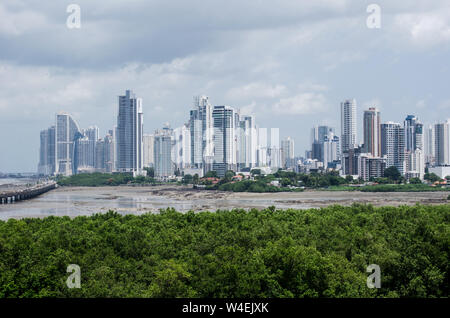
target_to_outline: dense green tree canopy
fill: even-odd
[[[392,166],[386,169],[385,168],[384,175],[387,179],[388,178],[393,181],[400,181],[401,177],[401,175],[397,167],[393,166]]]
[[[210,171],[208,171],[205,175],[206,178],[213,177],[217,178],[218,176],[216,171],[212,170]]]
[[[426,173],[424,177],[424,179],[429,181],[433,183],[441,180],[441,178],[437,175],[434,173]]]
[[[448,272],[450,237],[450,206],[375,207],[360,205],[350,207],[332,206],[321,209],[299,210],[278,210],[273,207],[263,210],[241,210],[194,213],[190,212],[183,214],[168,208],[159,214],[121,215],[114,212],[88,217],[53,217],[31,219],[0,221],[0,297],[379,297],[449,297]],[[68,289],[66,285],[68,275],[66,271],[68,264],[78,264],[81,269],[81,289]],[[378,264],[381,269],[381,289],[369,289],[366,285],[368,264]]]

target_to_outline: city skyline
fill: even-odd
[[[7,151],[0,156],[0,171],[17,172],[34,171],[38,161],[38,131],[53,124],[51,120],[56,112],[63,110],[71,114],[81,127],[98,126],[103,135],[114,125],[116,97],[127,87],[133,88],[142,97],[146,107],[144,114],[144,133],[152,132],[169,119],[172,127],[180,127],[185,121],[185,109],[190,108],[192,95],[210,95],[212,105],[232,105],[248,115],[255,115],[260,127],[283,127],[280,138],[292,137],[295,141],[296,156],[309,148],[309,131],[312,123],[339,128],[338,104],[348,98],[356,98],[358,105],[357,118],[363,118],[364,109],[375,107],[381,111],[383,120],[403,122],[406,114],[415,114],[427,126],[450,116],[450,98],[447,87],[450,40],[450,6],[448,1],[418,1],[413,4],[406,1],[378,1],[381,11],[381,28],[370,29],[367,25],[367,4],[359,1],[280,1],[275,5],[268,1],[258,6],[254,3],[204,1],[137,2],[132,5],[99,1],[79,1],[82,12],[81,29],[68,29],[65,24],[67,16],[65,3],[4,0],[0,6],[0,44],[3,49],[0,53],[0,140]],[[362,125],[359,120],[357,127],[358,143],[362,143]],[[161,19],[169,11],[171,20]]]
[[[172,129],[167,122],[162,129],[155,130],[154,135],[145,134],[143,128],[143,101],[130,89],[126,89],[125,94],[118,97],[117,123],[102,140],[99,136],[99,130],[96,125],[82,130],[70,114],[62,112],[56,114],[55,125],[40,131],[40,159],[37,171],[42,175],[70,175],[85,172],[122,172],[131,173],[135,176],[147,174],[144,168],[153,167],[156,177],[164,180],[191,173],[202,176],[210,171],[215,171],[222,178],[229,169],[235,172],[247,172],[255,168],[274,171],[280,168],[306,172],[336,170],[343,176],[353,176],[367,181],[382,177],[386,168],[395,167],[406,179],[417,178],[423,180],[427,167],[434,169],[438,166],[450,166],[450,119],[443,123],[437,122],[425,129],[423,124],[416,115],[408,114],[402,124],[389,121],[382,123],[380,111],[374,106],[364,110],[363,122],[363,143],[357,143],[357,103],[355,99],[347,99],[341,102],[340,109],[341,117],[340,136],[336,134],[335,127],[323,126],[312,126],[310,147],[303,156],[295,156],[295,140],[290,137],[280,139],[280,129],[260,127],[254,117],[242,113],[236,108],[226,105],[212,105],[207,96],[194,96],[193,108],[188,112],[190,118],[182,126]]]

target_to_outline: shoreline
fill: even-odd
[[[160,209],[172,208],[181,212],[196,211],[194,212],[240,209],[248,210],[254,208],[260,210],[273,206],[279,209],[306,209],[327,207],[333,205],[350,206],[355,203],[370,204],[377,207],[386,206],[398,206],[405,205],[410,206],[418,204],[427,205],[445,205],[450,203],[447,192],[415,192],[414,194],[402,192],[382,192],[332,191],[279,192],[267,193],[243,192],[229,192],[214,190],[200,190],[185,186],[169,185],[147,186],[134,186],[119,186],[87,187],[60,187],[33,199],[0,206],[0,220],[55,216],[66,216],[73,217],[81,215],[86,216],[98,213],[105,213],[112,210],[122,214],[131,214],[138,215],[146,213],[159,213]]]

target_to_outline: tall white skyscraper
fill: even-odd
[[[435,129],[434,125],[431,125],[424,129],[424,140],[425,158],[425,162],[431,165],[435,165]]]
[[[95,157],[96,151],[96,142],[98,141],[99,137],[99,128],[96,126],[92,126],[88,128],[83,130],[83,135],[86,136],[89,142],[89,150],[87,155],[88,157],[87,165],[93,167],[95,166],[96,161]]]
[[[213,108],[207,96],[196,96],[194,99],[194,107],[190,112],[190,120],[189,125],[191,137],[190,148],[191,163],[194,167],[201,168],[206,166],[204,165],[211,165],[213,160],[214,153],[214,142],[213,137],[214,133],[213,112]]]
[[[364,137],[364,148],[363,152],[372,154],[372,156],[377,157],[381,156],[381,118],[379,110],[376,108],[372,107],[364,112],[364,123],[363,127]]]
[[[251,168],[256,166],[257,160],[257,130],[254,116],[244,115],[240,117],[239,128],[237,133],[237,137],[239,142],[238,151],[238,163],[239,169],[247,168]]]
[[[281,141],[281,163],[284,169],[285,168],[290,168],[294,166],[294,141],[291,137],[287,137]]]
[[[407,168],[409,177],[416,177],[422,180],[424,179],[425,167],[425,160],[424,151],[421,149],[417,149],[415,150],[407,153],[408,158],[407,159]]]
[[[118,154],[117,169],[120,172],[130,172],[134,175],[138,175],[142,174],[143,164],[143,120],[142,99],[136,97],[134,93],[130,90],[127,90],[124,96],[119,96],[119,107],[117,121],[117,150]]]
[[[168,125],[162,129],[155,131],[154,138],[154,163],[155,177],[162,179],[169,177],[174,175],[174,163],[172,159],[172,151],[173,131]]]
[[[102,160],[101,162],[102,166],[102,170],[105,172],[110,173],[114,171],[115,153],[115,148],[114,141],[113,132],[111,129],[108,134],[104,137],[103,141],[102,154]]]
[[[335,134],[335,130],[334,128],[329,126],[322,125],[320,126],[314,126],[311,131],[311,142],[309,143],[314,144],[312,143],[317,142],[319,143],[324,141],[325,137],[332,133],[333,135]]]
[[[53,126],[40,132],[40,155],[38,169],[38,174],[45,175],[53,175],[55,171],[55,126]]]
[[[356,99],[346,100],[341,103],[341,142],[342,152],[343,152],[355,147],[357,143],[357,134],[356,117],[357,119],[356,110]]]
[[[236,166],[237,160],[236,155],[237,151],[236,134],[236,120],[238,117],[235,109],[230,106],[214,106],[213,114],[214,132],[214,155],[213,170],[215,170],[219,176],[223,176],[227,170],[236,170]]]
[[[56,115],[56,121],[55,138],[56,142],[55,153],[55,173],[68,176],[76,173],[75,141],[82,136],[78,125],[72,117],[68,113],[61,112]]]
[[[392,166],[396,167],[403,176],[407,169],[406,161],[405,148],[405,137],[404,128],[398,123],[389,122],[381,124],[381,155],[387,157],[386,167],[388,168]]]
[[[143,158],[144,156],[143,162],[143,166],[146,167],[153,167],[154,165],[154,135],[150,134],[144,134],[143,139]]]
[[[85,172],[93,172],[95,165],[95,156],[96,146],[95,148],[96,141],[92,142],[86,135],[76,141],[76,173]]]
[[[279,129],[277,128],[271,128],[270,130],[269,151],[268,149],[269,162],[268,164],[271,168],[276,169],[282,167],[281,156],[281,146],[280,142]]]
[[[413,115],[408,115],[405,120],[404,124],[405,134],[405,149],[409,152],[413,152],[417,149],[423,149],[423,124],[419,122],[418,118]]]
[[[339,137],[334,135],[333,133],[330,133],[324,137],[324,140],[322,144],[322,160],[325,169],[328,168],[328,165],[333,162],[339,160],[339,146],[340,144]]]
[[[172,160],[175,164],[176,168],[181,170],[185,168],[190,167],[191,153],[190,155],[191,147],[191,137],[190,132],[189,125],[186,124],[173,130]]]
[[[269,140],[267,130],[268,132],[267,128],[258,128],[257,131],[258,132],[257,137],[257,165],[261,167],[265,167],[268,165],[269,161],[268,153],[269,151]]]
[[[436,165],[441,166],[450,164],[450,119],[445,122],[439,123],[435,125],[435,157]]]

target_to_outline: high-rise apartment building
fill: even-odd
[[[86,172],[93,172],[95,168],[95,152],[96,150],[95,145],[96,141],[92,142],[87,136],[80,137],[82,138],[77,139],[75,147],[76,148],[75,157],[76,155],[75,169],[75,173]],[[92,148],[92,144],[95,146]]]
[[[418,118],[413,115],[408,115],[405,120],[404,124],[405,134],[405,149],[409,152],[413,152],[417,149],[423,149],[423,124],[419,122]]]
[[[89,146],[89,149],[87,155],[87,160],[88,160],[86,164],[87,166],[94,167],[96,162],[95,153],[96,155],[96,142],[98,141],[99,137],[99,129],[97,126],[93,126],[83,130],[82,133],[87,138]]]
[[[144,134],[143,139],[143,166],[146,167],[153,167],[154,165],[154,135],[150,134]]]
[[[143,120],[142,99],[136,97],[134,93],[130,90],[127,90],[123,96],[119,96],[119,105],[117,121],[117,153],[118,157],[117,162],[117,171],[122,172],[129,172],[138,175],[142,174],[143,164]]]
[[[434,165],[435,163],[435,125],[431,125],[424,129],[424,144],[425,158],[425,162],[430,165]]]
[[[282,167],[281,156],[281,149],[279,133],[279,128],[272,128],[271,127],[269,136],[270,136],[268,147],[268,165],[272,170],[276,170],[281,167]]]
[[[324,168],[327,169],[330,163],[332,163],[339,160],[340,156],[339,151],[339,143],[340,145],[339,137],[334,135],[333,133],[330,133],[324,137],[324,140],[321,147],[322,161],[324,165]]]
[[[405,146],[405,137],[404,128],[398,123],[389,122],[381,124],[381,155],[387,157],[387,167],[395,166],[399,171],[403,176],[407,169],[406,163]]]
[[[155,176],[159,179],[165,179],[169,177],[174,176],[175,167],[172,158],[172,152],[173,130],[167,126],[162,129],[155,131],[154,138],[154,166]]]
[[[415,150],[407,153],[408,158],[407,159],[407,170],[406,177],[407,179],[414,178],[418,178],[422,180],[424,179],[425,169],[425,158],[424,151],[421,149],[417,149]]]
[[[256,166],[257,162],[257,129],[254,116],[245,115],[240,117],[239,124],[238,133],[237,131],[238,144],[239,144],[237,157],[239,170],[249,168]]]
[[[331,134],[335,135],[335,129],[332,127],[324,125],[320,125],[322,126],[314,126],[311,130],[311,144],[315,142],[323,142],[326,136],[330,135]]]
[[[191,137],[190,132],[189,125],[185,124],[180,127],[173,129],[172,152],[172,160],[175,164],[175,168],[181,170],[190,167],[191,153],[190,155],[191,147]]]
[[[281,163],[283,168],[293,168],[294,166],[294,141],[291,137],[287,137],[281,141]]]
[[[379,157],[381,154],[381,122],[380,111],[376,108],[372,107],[365,111],[364,110],[363,129],[364,141],[364,145],[363,152],[368,153],[375,157]]]
[[[214,106],[213,113],[214,137],[214,153],[213,170],[215,170],[219,176],[223,176],[227,170],[236,170],[236,166],[237,160],[236,155],[237,151],[236,134],[236,124],[239,117],[235,109],[229,106]]]
[[[213,136],[214,132],[213,115],[213,108],[207,96],[196,96],[194,99],[194,108],[190,112],[190,117],[189,126],[191,137],[190,148],[191,163],[194,167],[203,168],[207,165],[211,165],[213,160],[214,144]]]
[[[96,151],[95,160],[96,158],[95,166],[95,170],[99,172],[110,173],[114,171],[114,140],[111,134],[111,130],[103,139],[99,139],[96,143],[95,147]]]
[[[311,158],[319,161],[323,163],[326,169],[329,163],[340,159],[340,139],[335,134],[335,130],[333,127],[325,126],[316,126],[312,128],[311,135],[312,144],[311,147]]]
[[[357,157],[358,169],[358,177],[364,181],[368,181],[373,178],[379,178],[384,176],[384,172],[386,168],[386,158],[375,157],[368,153],[362,153]]]
[[[357,143],[356,108],[356,99],[346,100],[341,103],[341,142],[342,152],[347,151],[352,148],[356,147]]]
[[[450,165],[450,119],[445,122],[435,124],[435,157],[436,165],[439,166]]]
[[[38,169],[38,174],[43,175],[53,175],[55,171],[55,126],[53,126],[40,132],[40,153]]]

